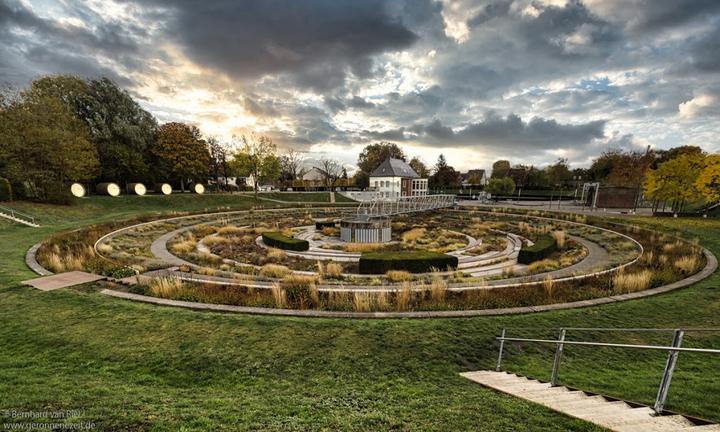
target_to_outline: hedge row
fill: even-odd
[[[554,237],[551,235],[546,234],[539,237],[533,245],[528,247],[524,246],[520,251],[518,257],[518,263],[523,264],[529,264],[546,258],[557,251],[557,243]]]
[[[10,182],[5,178],[0,177],[0,202],[5,201],[12,201],[12,188]]]
[[[323,228],[328,227],[334,227],[336,226],[336,222],[332,220],[328,220],[330,221],[317,221],[315,222],[315,226],[316,230],[321,231]]]
[[[413,273],[423,273],[435,270],[445,271],[449,268],[454,269],[458,267],[458,258],[454,256],[433,252],[425,251],[394,251],[386,252],[381,251],[377,252],[368,252],[361,255],[359,263],[359,272],[362,274],[383,274],[391,270],[404,270]]]
[[[266,232],[262,234],[263,242],[268,246],[286,250],[299,251],[305,251],[309,249],[309,241],[297,239],[283,235],[279,232]]]

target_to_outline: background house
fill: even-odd
[[[404,196],[418,196],[427,195],[428,187],[428,179],[422,178],[405,162],[399,159],[388,158],[379,165],[369,176],[369,183],[371,189],[380,193],[381,197],[386,198],[396,198]]]
[[[461,174],[461,183],[462,187],[480,186],[484,186],[487,184],[487,180],[486,171],[483,169],[473,169],[465,173]]]

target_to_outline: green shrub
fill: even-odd
[[[336,226],[336,222],[331,220],[327,221],[316,221],[315,223],[315,227],[317,231],[321,231],[324,228],[329,227],[333,228]]]
[[[309,242],[305,240],[301,240],[286,236],[278,232],[264,232],[262,236],[263,241],[267,246],[274,247],[281,249],[296,251],[305,251],[309,249]]]
[[[0,201],[12,201],[12,188],[10,183],[8,179],[0,177]]]
[[[429,272],[435,269],[443,271],[449,268],[457,268],[458,262],[458,258],[450,255],[427,251],[377,251],[362,253],[359,263],[359,272],[362,274],[384,274],[389,271],[396,270],[404,270],[413,273],[422,273]]]
[[[546,258],[557,251],[557,243],[555,238],[551,235],[543,235],[538,237],[537,241],[533,245],[528,247],[524,246],[520,251],[518,257],[518,263],[523,264],[529,264]]]

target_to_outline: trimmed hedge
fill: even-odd
[[[528,247],[523,246],[518,255],[518,263],[523,264],[529,264],[546,258],[557,251],[557,243],[554,237],[546,234],[539,237],[533,245]]]
[[[432,271],[434,269],[444,271],[449,267],[453,269],[457,268],[458,264],[458,258],[450,255],[426,251],[379,251],[377,252],[367,252],[362,254],[359,261],[359,270],[360,274],[383,274],[391,270],[404,270],[413,273],[423,273]]]
[[[297,239],[283,235],[279,232],[266,232],[262,234],[263,242],[268,246],[286,250],[299,251],[305,251],[309,249],[309,241]]]
[[[10,183],[8,179],[0,177],[0,202],[5,201],[12,201],[12,188]]]
[[[334,227],[336,226],[336,222],[332,220],[328,221],[317,221],[315,222],[315,226],[316,230],[321,231],[323,228],[328,227]]]

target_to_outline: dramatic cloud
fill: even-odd
[[[417,39],[416,35],[403,25],[399,17],[391,16],[384,2],[377,0],[352,1],[332,0],[279,1],[251,0],[240,2],[229,0],[206,2],[174,1],[159,2],[172,10],[169,33],[185,47],[189,56],[200,64],[211,66],[233,77],[244,79],[259,78],[269,74],[288,73],[297,84],[322,90],[342,85],[346,74],[351,73],[359,77],[367,77],[372,73],[372,55],[408,48]]]
[[[419,155],[431,164],[441,152],[459,169],[488,168],[496,158],[510,158],[513,163],[545,164],[561,156],[582,164],[609,147],[633,148],[699,145],[709,151],[720,151],[720,0],[261,0],[196,2],[191,0],[98,0],[51,2],[44,0],[0,0],[0,80],[21,88],[39,74],[71,73],[89,77],[108,76],[123,86],[162,121],[182,121],[196,124],[207,134],[229,141],[236,135],[254,131],[271,136],[282,149],[292,147],[305,152],[310,160],[334,156],[351,168],[363,146],[381,140],[401,143],[409,155]]]

